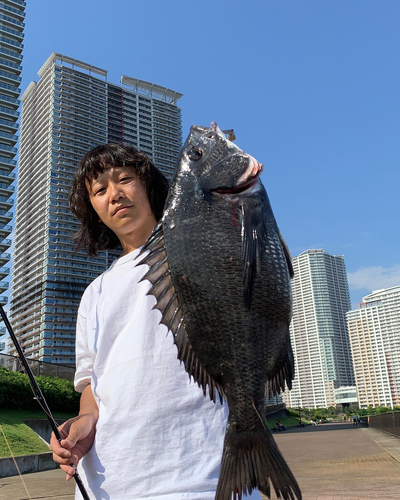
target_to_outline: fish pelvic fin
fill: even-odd
[[[168,262],[163,230],[163,225],[160,221],[156,226],[138,255],[143,257],[136,265],[148,264],[149,269],[140,281],[149,280],[152,285],[147,295],[153,295],[156,299],[156,304],[154,308],[159,310],[162,316],[160,322],[165,325],[173,335],[173,339],[178,351],[177,356],[188,374],[202,388],[204,396],[208,393],[211,400],[215,403],[218,397],[222,405],[225,396],[222,387],[212,378],[198,358],[193,348],[189,338],[182,309],[179,302],[179,298],[174,286]]]
[[[278,498],[286,500],[301,500],[302,496],[299,486],[284,458],[278,448],[270,431],[265,421],[265,428],[261,427],[256,432],[240,433],[235,432],[230,423],[233,419],[229,418],[225,438],[220,474],[216,493],[215,500],[245,500],[245,495],[250,495],[255,488],[271,499],[271,483]]]
[[[243,296],[246,307],[250,309],[253,284],[254,278],[257,272],[261,271],[261,259],[266,247],[266,242],[267,234],[261,210],[250,210],[245,205],[241,205],[242,219],[243,262]]]

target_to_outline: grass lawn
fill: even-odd
[[[46,445],[36,434],[36,433],[23,423],[23,419],[46,419],[45,414],[41,411],[29,412],[29,411],[9,409],[0,409],[0,424],[4,432],[11,449],[14,456],[33,454],[50,451]],[[0,429],[0,458],[10,457],[11,455],[9,448],[4,438],[3,434]],[[69,418],[75,416],[70,414],[60,413],[55,412],[53,415],[55,419]]]
[[[293,426],[297,426],[299,422],[299,419],[295,417],[290,416],[288,417],[280,417],[280,423],[286,426],[286,427]],[[267,420],[268,426],[271,429],[276,427],[276,422],[277,418],[273,419]],[[307,424],[309,421],[302,418],[302,422]]]

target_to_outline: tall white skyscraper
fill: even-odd
[[[293,259],[295,276],[293,280],[293,317],[291,325],[291,339],[295,361],[295,378],[292,391],[286,391],[283,396],[284,402],[291,407],[300,407],[313,408],[335,406],[335,388],[355,385],[349,339],[346,321],[346,313],[351,309],[346,270],[343,256],[333,256],[321,249],[316,250],[308,250]]]
[[[392,406],[400,405],[400,286],[376,291],[364,297],[359,309],[351,311],[347,314],[348,326],[354,365],[355,377],[360,408],[383,406]]]
[[[155,84],[123,76],[120,85],[107,82],[107,71],[54,52],[38,72],[39,81],[30,83],[21,98],[22,104],[16,217],[11,306],[11,322],[27,357],[55,363],[74,363],[75,330],[76,314],[80,298],[87,285],[106,268],[116,256],[115,252],[103,252],[96,258],[89,258],[83,250],[76,254],[71,238],[78,226],[68,207],[68,192],[78,163],[87,151],[98,145],[110,142],[136,146],[151,157],[155,163],[167,176],[171,176],[182,143],[181,110],[176,104],[182,94]]]
[[[8,290],[9,284],[6,280],[9,274],[10,268],[8,264],[10,257],[8,250],[11,244],[10,234],[12,230],[12,213],[14,188],[11,184],[15,179],[14,169],[16,165],[15,156],[17,152],[16,148],[18,127],[20,86],[21,81],[23,41],[24,35],[24,23],[26,2],[21,0],[3,0],[0,4],[0,303],[3,305],[7,303],[7,297],[3,294]],[[5,327],[0,327],[0,337],[6,333]],[[0,341],[0,352],[5,348],[5,343]]]

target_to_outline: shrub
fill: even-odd
[[[0,407],[5,408],[14,408],[30,410],[37,410],[39,407],[38,401],[34,400],[34,395],[29,383],[29,379],[27,375],[20,373],[10,371],[0,366]],[[76,393],[72,382],[64,379],[48,376],[38,376],[36,380],[51,411],[57,411],[75,413],[79,412],[79,406],[80,394]]]

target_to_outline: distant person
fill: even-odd
[[[355,413],[353,416],[353,426],[358,426],[358,417]]]

